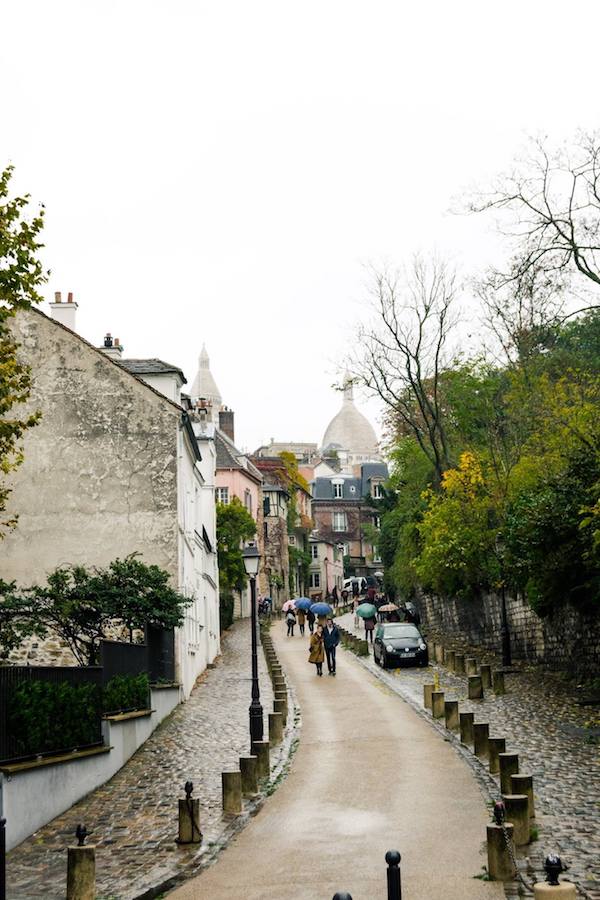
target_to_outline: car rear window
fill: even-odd
[[[407,624],[393,624],[384,626],[384,636],[387,638],[403,638],[407,637],[416,638],[420,637],[420,633],[415,626]]]

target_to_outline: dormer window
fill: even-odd
[[[333,482],[333,495],[334,499],[343,499],[343,482]]]
[[[381,482],[374,482],[372,485],[372,498],[378,500],[383,499],[383,491]]]

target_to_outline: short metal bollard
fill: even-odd
[[[333,896],[333,900],[352,900],[352,898],[350,894],[346,892],[335,892],[337,893]]]
[[[6,818],[0,818],[0,900],[6,900]]]
[[[401,890],[401,875],[400,868],[401,856],[399,852],[394,850],[389,850],[385,856],[385,860],[388,866],[387,873],[387,900],[401,900],[402,893]]]

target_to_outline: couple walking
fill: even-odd
[[[333,619],[328,618],[324,628],[320,623],[310,638],[310,645],[309,662],[316,665],[316,672],[319,677],[323,675],[322,669],[325,656],[327,657],[328,673],[334,677],[336,673],[336,649],[340,641],[340,636],[338,627],[334,624]]]

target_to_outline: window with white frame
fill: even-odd
[[[321,585],[320,580],[320,573],[316,572],[311,572],[309,579],[310,588],[320,588]]]
[[[372,485],[372,497],[375,499],[383,499],[383,491],[381,482],[374,482]]]
[[[310,545],[310,555],[312,559],[318,559],[318,544],[314,543]]]
[[[377,563],[381,562],[381,556],[379,550],[377,546],[373,546],[372,550],[373,558],[373,562]]]
[[[338,532],[342,532],[347,530],[346,512],[333,512],[333,519],[332,523],[334,531]]]
[[[252,515],[252,495],[250,489],[245,489],[244,496],[244,505],[248,512]]]
[[[379,515],[375,515],[374,517],[373,515],[373,524],[375,528],[380,529],[381,527],[381,518]]]
[[[343,482],[333,482],[333,495],[334,499],[343,499]]]
[[[229,503],[229,487],[216,487],[216,503],[226,504],[225,505]]]

